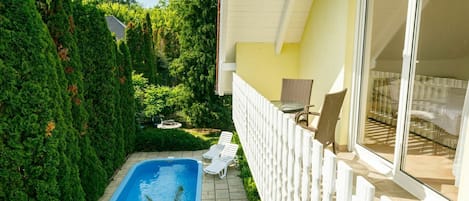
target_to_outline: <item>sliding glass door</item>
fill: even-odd
[[[398,98],[400,83],[400,77],[402,65],[402,51],[404,43],[405,30],[407,6],[407,0],[398,0],[396,1],[368,1],[367,8],[368,15],[366,17],[367,25],[366,30],[363,67],[362,72],[364,80],[362,87],[364,104],[361,121],[364,126],[364,130],[358,138],[358,143],[377,154],[384,159],[390,162],[393,162],[396,137],[396,122],[398,115],[397,111],[399,103]]]
[[[453,173],[453,165],[461,128],[461,119],[469,74],[469,0],[453,0],[447,1],[431,0],[422,2],[420,6],[420,22],[416,25],[419,31],[417,36],[418,40],[415,58],[415,68],[411,86],[412,92],[407,95],[410,103],[409,107],[410,125],[406,135],[407,141],[401,167],[404,172],[444,195],[452,200],[456,199],[458,190],[455,184],[455,177]]]
[[[458,164],[461,156],[456,153],[463,148],[457,145],[464,134],[460,129],[466,122],[462,120],[463,112],[468,110],[466,94],[469,76],[469,0],[451,0],[447,1],[431,0],[399,0],[395,1],[375,0],[363,1],[360,42],[361,46],[358,61],[360,104],[356,142],[358,149],[373,155],[371,163],[384,164],[384,170],[398,182],[419,197],[456,200],[458,192],[457,182],[459,173]]]

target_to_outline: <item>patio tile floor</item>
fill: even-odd
[[[247,197],[241,179],[238,175],[240,174],[239,170],[234,167],[229,167],[227,175],[224,179],[220,179],[217,175],[212,175],[204,174],[202,184],[202,201],[247,201]],[[200,150],[198,151],[178,151],[156,152],[139,152],[131,154],[120,170],[116,173],[100,199],[100,201],[106,201],[110,199],[122,180],[126,175],[130,168],[136,163],[143,160],[157,158],[176,157],[193,158],[203,162],[204,167],[208,165],[211,162],[207,160],[202,160],[202,154],[208,150]]]
[[[227,174],[226,178],[221,179],[217,176],[205,174],[203,175],[202,188],[202,201],[247,201],[247,197],[241,180],[238,175],[240,174],[239,170],[234,167],[230,167]],[[368,180],[376,186],[376,198],[379,198],[382,194],[388,196],[391,200],[408,201],[418,200],[413,196],[386,177],[378,173],[362,161],[356,158],[355,154],[344,152],[338,154],[339,160],[343,160],[351,166],[354,170],[355,174],[364,176]],[[193,158],[203,162],[204,167],[208,165],[211,162],[207,160],[202,160],[202,155],[206,150],[202,150],[198,151],[180,151],[158,152],[139,152],[131,154],[120,170],[116,173],[100,199],[100,201],[105,201],[109,200],[116,189],[131,167],[136,163],[143,160],[157,158],[178,157]]]

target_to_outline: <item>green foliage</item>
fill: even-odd
[[[170,77],[169,70],[171,61],[179,56],[179,44],[176,27],[178,18],[175,12],[169,9],[166,1],[160,1],[156,7],[151,9],[144,9],[136,4],[129,6],[117,3],[102,3],[97,6],[107,14],[105,15],[113,15],[123,22],[129,24],[130,27],[143,25],[143,23],[151,24],[151,35],[153,39],[154,49],[154,56],[156,56],[156,68],[158,84],[163,85],[169,85],[173,86],[178,84],[174,78]],[[139,46],[143,48],[143,40],[148,40],[140,37],[141,41],[137,41],[133,34],[129,32],[127,40],[132,42],[129,43],[130,49],[139,48],[135,45],[139,42]],[[133,55],[135,61],[143,61],[144,55]],[[142,64],[142,70],[137,69],[138,72],[145,72],[144,64]],[[147,23],[150,17],[151,23]],[[141,26],[138,30],[142,30]],[[147,73],[145,77],[149,77]],[[135,57],[141,57],[136,59]]]
[[[156,87],[154,85],[150,85],[150,86],[146,88],[145,95],[145,99],[142,101],[145,106],[143,112],[146,117],[150,117],[158,115],[168,116],[174,113],[179,109],[187,102],[190,96],[189,92],[185,89],[183,85],[179,85],[173,88],[167,87],[166,86]]]
[[[232,124],[231,118],[230,103],[227,97],[219,97],[214,93],[215,79],[216,47],[216,32],[217,4],[217,0],[202,0],[198,1],[186,0],[181,0],[177,1],[171,1],[169,8],[175,12],[180,19],[178,19],[178,35],[180,47],[180,56],[172,62],[170,71],[171,75],[178,78],[184,85],[188,87],[194,96],[191,106],[186,108],[184,112],[187,116],[188,120],[193,126],[198,127],[230,128]]]
[[[119,52],[117,44],[113,42],[115,57],[114,63],[116,64],[113,68],[114,78],[114,93],[115,113],[116,123],[114,126],[115,137],[114,152],[115,157],[117,161],[115,168],[119,167],[124,161],[126,154],[125,144],[124,139],[124,134],[123,123],[124,115],[126,111],[122,110],[126,108],[122,108],[121,99],[122,98],[120,93],[123,86],[122,79],[124,79],[123,74],[124,69],[120,67],[118,59],[121,55]]]
[[[170,71],[171,66],[170,64],[174,59],[179,57],[180,53],[180,48],[178,36],[178,24],[179,18],[174,11],[168,8],[168,6],[163,4],[155,8],[150,11],[151,17],[153,21],[154,39],[155,49],[157,54],[158,60],[157,58],[158,74],[160,79],[160,83],[164,85],[174,86],[178,84],[178,80],[177,77],[171,76]]]
[[[114,40],[105,23],[104,14],[95,7],[91,5],[83,5],[79,3],[75,3],[74,12],[74,16],[81,59],[82,59],[85,88],[85,97],[87,109],[89,116],[88,131],[91,143],[95,149],[98,156],[102,163],[107,175],[111,175],[114,171],[122,162],[121,150],[116,150],[115,146],[116,142],[116,137],[120,135],[119,127],[117,118],[116,103],[115,99],[118,93],[116,91],[117,82],[115,74],[116,68],[115,45]]]
[[[186,151],[206,149],[210,148],[210,142],[186,132],[180,129],[157,129],[149,128],[137,134],[136,147],[136,151]]]
[[[61,160],[61,164],[59,170],[59,184],[61,191],[61,200],[85,200],[85,194],[82,188],[79,176],[79,168],[77,163],[80,161],[80,149],[78,145],[78,138],[79,132],[82,133],[86,132],[87,113],[84,107],[81,103],[83,99],[83,88],[81,66],[78,49],[76,44],[76,40],[73,35],[73,18],[67,13],[66,8],[70,9],[69,1],[53,0],[49,5],[45,2],[43,2],[42,12],[43,14],[42,18],[49,28],[49,32],[54,42],[59,59],[62,65],[56,70],[59,77],[62,90],[67,93],[63,93],[64,115],[65,122],[69,123],[70,131],[66,138],[65,154],[68,159]]]
[[[151,20],[149,14],[146,14],[145,19],[142,23],[128,23],[126,33],[126,38],[128,47],[131,54],[132,61],[132,65],[135,71],[139,73],[143,73],[146,78],[148,78],[150,83],[154,84],[158,84],[157,72],[156,53],[155,55],[152,33]]]
[[[26,0],[22,1],[4,0],[0,4],[0,100],[0,200],[98,200],[102,194],[107,183],[108,177],[123,161],[125,154],[133,150],[135,137],[135,130],[133,92],[129,51],[123,43],[118,49],[106,26],[103,14],[91,5],[84,6],[77,1],[72,8],[69,0]],[[114,56],[119,52],[119,62]],[[78,36],[79,45],[74,34]],[[124,129],[128,135],[124,136]],[[99,159],[95,149],[99,152]]]
[[[79,146],[82,147],[81,152],[81,159],[79,163],[80,167],[80,176],[82,184],[83,189],[86,194],[86,200],[98,200],[103,193],[108,181],[106,172],[103,168],[102,164],[98,157],[94,148],[91,143],[90,138],[88,133],[86,136],[82,136],[79,142]]]
[[[106,176],[101,163],[97,157],[95,150],[91,145],[87,131],[88,125],[88,114],[85,107],[83,77],[81,60],[78,47],[76,43],[75,30],[75,26],[73,18],[71,5],[69,0],[59,1],[61,0],[53,0],[49,10],[46,9],[43,19],[48,23],[49,31],[54,41],[63,67],[62,71],[65,72],[66,82],[63,82],[68,93],[67,101],[71,106],[71,111],[73,126],[80,136],[77,143],[77,137],[71,136],[67,137],[68,141],[68,151],[70,155],[81,153],[81,157],[71,157],[71,162],[78,165],[80,174],[81,184],[72,184],[65,182],[60,182],[60,187],[63,192],[61,200],[85,200],[84,195],[74,195],[74,193],[79,193],[84,191],[87,199],[97,199],[101,194],[106,183]],[[61,173],[62,177],[66,177],[67,173]]]
[[[69,174],[66,178],[58,173],[60,168],[73,168],[69,162],[66,137],[70,136],[72,132],[69,124],[64,117],[64,106],[65,89],[58,83],[64,81],[64,77],[55,47],[46,27],[41,20],[41,17],[35,6],[35,2],[31,0],[18,1],[14,0],[5,0],[0,3],[0,71],[2,75],[0,79],[0,119],[1,150],[0,157],[2,161],[0,168],[0,182],[2,186],[0,193],[0,200],[60,200],[62,191],[59,187],[59,178],[63,178],[68,180],[60,181],[74,185],[72,169],[60,170],[60,172]]]
[[[185,0],[176,1],[164,2],[152,9],[143,9],[136,7],[127,7],[116,4],[101,4],[100,8],[106,11],[106,13],[115,15],[128,22],[126,37],[131,54],[133,67],[139,73],[143,73],[145,77],[149,79],[152,84],[156,83],[160,86],[176,86],[182,84],[190,97],[190,102],[184,103],[178,114],[191,126],[198,127],[212,127],[226,129],[233,128],[231,117],[231,102],[230,97],[219,97],[214,94],[215,78],[216,46],[216,24],[217,0],[203,0],[199,1]],[[142,93],[137,104],[137,112],[141,111],[139,118],[142,119],[162,112],[167,113],[161,105],[164,101],[160,98],[155,98],[161,102],[146,109],[147,113],[143,114],[144,109],[143,102],[144,97]],[[162,88],[156,87],[150,91],[163,93],[160,97],[165,97],[170,92]],[[153,77],[153,69],[147,66],[156,66],[157,77]],[[144,41],[149,41],[150,35],[144,35],[151,32],[154,44]],[[154,65],[149,65],[154,57],[158,58]],[[147,50],[153,45],[153,53]],[[144,12],[148,12],[151,16],[147,14],[143,19]],[[150,20],[152,25],[148,27]]]
[[[243,181],[243,184],[249,201],[260,201],[260,197],[258,193],[256,185],[253,178],[247,161],[242,148],[239,139],[239,137],[236,132],[233,136],[233,138],[234,142],[239,145],[240,149],[237,153],[238,159],[238,164],[240,168],[240,175],[239,175]]]
[[[148,86],[148,79],[144,77],[143,78],[143,74],[139,74],[134,71],[132,73],[132,80],[134,91],[135,108],[136,112],[136,120],[137,122],[141,122],[143,121],[145,117],[143,114],[144,107],[145,107],[143,103],[145,98],[145,93],[146,89]]]
[[[136,4],[136,0],[81,0],[83,1],[90,4],[94,4],[109,3],[119,3],[117,4],[127,5]]]
[[[141,123],[145,119],[149,119],[156,116],[170,116],[188,106],[192,95],[189,90],[183,85],[178,85],[174,87],[161,86],[157,86],[148,83],[148,79],[141,74],[136,74],[134,73],[132,78],[134,85],[137,116]]]
[[[111,15],[117,18],[122,22],[126,24],[130,22],[136,23],[140,23],[145,17],[145,10],[137,4],[127,5],[116,3],[102,3],[96,6],[107,15]]]
[[[120,107],[122,110],[121,116],[122,120],[122,124],[124,136],[123,135],[125,150],[127,154],[131,153],[133,150],[135,145],[136,131],[135,111],[136,111],[134,95],[134,91],[132,77],[132,69],[129,50],[127,46],[123,41],[119,41],[118,46],[119,51],[118,60],[120,91],[121,100],[120,103]]]

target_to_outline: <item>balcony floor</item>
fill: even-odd
[[[355,176],[359,175],[364,177],[371,183],[375,186],[375,197],[378,198],[384,195],[393,200],[404,201],[419,200],[408,192],[392,181],[391,179],[380,173],[365,163],[364,161],[360,160],[358,156],[353,153],[349,152],[340,152],[337,154],[337,158],[347,163],[353,169]]]
[[[202,201],[247,201],[247,197],[241,179],[238,175],[240,174],[239,170],[233,167],[229,167],[226,178],[221,179],[217,176],[205,174],[203,176],[202,197]],[[170,156],[177,158],[179,157],[192,158],[203,162],[204,167],[208,165],[211,161],[202,160],[202,154],[208,150],[201,150],[199,151],[181,151],[159,152],[139,152],[131,154],[119,171],[115,174],[112,180],[105,190],[104,194],[100,199],[100,201],[106,201],[110,199],[122,180],[124,178],[128,171],[134,164],[147,159],[162,158],[166,158]]]

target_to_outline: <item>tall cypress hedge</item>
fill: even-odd
[[[191,106],[182,110],[189,117],[188,122],[194,126],[199,127],[207,127],[228,129],[232,128],[231,109],[231,99],[229,96],[219,97],[214,93],[215,79],[216,49],[216,40],[217,0],[200,0],[196,1],[188,0],[171,1],[170,8],[174,10],[180,18],[178,37],[180,46],[180,54],[179,58],[175,59],[172,64],[176,76],[181,80],[184,85],[188,87],[194,96]]]
[[[64,118],[64,104],[65,91],[60,84],[64,79],[57,53],[47,29],[37,11],[33,0],[3,0],[0,4],[0,71],[2,75],[0,79],[0,131],[2,143],[0,175],[0,182],[2,186],[0,193],[0,200],[60,200],[64,194],[71,193],[66,190],[61,192],[59,182],[64,182],[70,185],[78,185],[74,173],[73,166],[68,158],[66,137],[73,135],[70,127]],[[75,195],[81,197],[79,191]],[[69,175],[58,175],[64,173]]]
[[[143,23],[142,29],[143,33],[143,46],[144,44],[142,55],[143,53],[145,68],[148,70],[149,78],[150,83],[157,84],[159,83],[159,79],[157,75],[157,69],[156,56],[154,48],[153,37],[153,33],[151,19],[149,13],[146,13],[145,19]]]
[[[132,67],[129,49],[124,41],[119,41],[118,46],[119,51],[118,64],[119,72],[120,94],[121,98],[120,102],[120,106],[122,110],[122,122],[124,137],[125,152],[128,154],[134,150],[136,134],[135,109],[134,90],[132,80]]]
[[[124,97],[121,97],[121,80],[122,75],[121,71],[119,67],[119,56],[120,56],[117,44],[113,42],[115,57],[113,69],[114,73],[114,88],[115,86],[114,94],[115,108],[116,124],[114,128],[116,137],[115,142],[114,148],[115,152],[115,157],[117,161],[115,161],[118,166],[123,163],[126,155],[125,150],[124,134],[123,125],[123,115],[127,111],[124,111],[121,104],[121,99]]]
[[[60,59],[62,63],[62,67],[61,71],[65,72],[66,81],[62,83],[68,92],[65,103],[68,108],[68,112],[71,111],[71,121],[75,130],[74,135],[67,138],[69,140],[68,153],[70,158],[73,163],[73,173],[80,171],[81,185],[72,185],[62,182],[60,188],[68,193],[62,195],[61,200],[82,200],[86,198],[81,195],[75,195],[73,193],[82,192],[86,193],[87,200],[96,200],[102,193],[106,184],[105,175],[102,165],[98,158],[94,149],[90,144],[89,135],[87,135],[88,119],[88,114],[85,108],[83,78],[81,59],[75,36],[75,26],[71,10],[70,0],[52,0],[49,6],[44,1],[42,9],[43,19],[47,24],[51,35],[55,44]],[[77,157],[77,153],[81,153],[81,157]]]
[[[66,146],[63,146],[63,151],[67,158],[61,160],[61,164],[59,170],[59,185],[61,192],[61,200],[85,200],[84,193],[79,176],[79,172],[78,163],[80,159],[80,149],[78,146],[78,131],[74,125],[72,114],[72,107],[75,112],[82,112],[76,110],[81,104],[81,100],[78,96],[78,90],[77,80],[81,79],[81,74],[73,71],[74,66],[79,66],[78,50],[72,36],[70,26],[70,19],[64,10],[64,6],[62,0],[52,0],[45,12],[43,12],[43,20],[48,26],[50,35],[52,36],[61,65],[56,69],[60,86],[65,93],[62,93],[63,100],[61,104],[63,104],[64,119],[69,129],[68,135],[65,136]],[[83,127],[78,126],[78,130]]]
[[[145,18],[142,23],[140,22],[135,23],[131,22],[127,25],[126,36],[127,44],[131,53],[131,57],[132,65],[135,71],[139,73],[143,73],[145,77],[149,79],[150,83],[157,84],[157,76],[156,55],[154,49],[152,29],[151,20],[149,14],[147,13]]]
[[[89,114],[88,129],[87,133],[90,137],[91,143],[95,149],[99,159],[100,159],[106,172],[107,176],[111,176],[122,160],[116,156],[115,146],[117,129],[118,125],[115,99],[116,95],[115,86],[116,86],[115,73],[115,46],[112,35],[107,28],[103,13],[95,7],[91,5],[84,5],[77,2],[74,7],[73,14],[76,26],[74,27],[77,34],[78,42],[83,68],[86,107]]]

